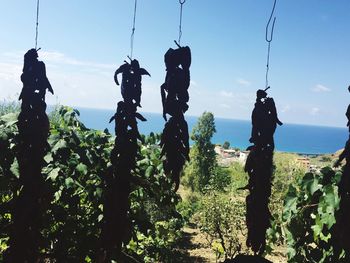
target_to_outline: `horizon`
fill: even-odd
[[[283,125],[289,125],[308,126],[316,127],[335,128],[343,129],[348,130],[347,126],[334,126],[320,125],[308,124],[298,123],[284,122],[282,126],[283,128]],[[63,106],[67,106],[76,109],[82,108],[85,109],[93,110],[110,111],[114,111],[117,109],[109,108],[97,108],[81,106],[77,106],[65,105],[58,104],[54,105],[51,104],[46,106],[50,107]],[[228,120],[251,122],[251,119],[243,119],[224,117],[218,116],[213,113],[215,119]],[[141,113],[152,114],[162,115],[162,112],[155,112],[143,111],[142,108],[138,111]],[[202,115],[189,115],[185,113],[185,116],[193,118],[198,118]]]

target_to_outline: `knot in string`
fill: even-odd
[[[269,86],[268,81],[269,65],[270,59],[270,55],[271,43],[273,39],[274,28],[276,19],[276,17],[274,17],[272,24],[270,35],[269,37],[269,28],[275,9],[277,0],[274,0],[273,8],[272,9],[268,22],[266,26],[265,37],[265,39],[268,44],[267,56],[266,71],[266,79],[265,88],[267,88]]]
[[[182,20],[183,4],[187,1],[185,0],[179,0],[180,6],[180,17],[179,30],[179,34],[178,41],[179,45],[181,44],[182,30]]]

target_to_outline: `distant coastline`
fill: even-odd
[[[276,129],[275,138],[276,151],[299,153],[297,154],[301,155],[314,156],[322,154],[331,154],[343,148],[348,137],[348,132],[347,128],[320,126],[296,124],[286,124]],[[244,150],[250,145],[249,140],[251,129],[251,125],[249,121],[220,118],[215,118],[216,132],[212,140],[213,144],[222,144],[227,140],[232,147],[236,147]],[[113,133],[114,126],[108,123],[110,117],[114,114],[113,110],[94,109],[90,108],[76,107],[81,113],[80,117],[84,124],[89,128],[101,130],[107,129]],[[156,113],[141,113],[147,118],[147,122],[140,122],[139,127],[140,133],[148,135],[151,132],[158,133],[162,132],[165,123],[161,115]],[[190,116],[186,117],[188,123],[190,132],[197,121],[198,117]]]

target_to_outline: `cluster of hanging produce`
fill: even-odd
[[[182,33],[182,16],[183,6],[187,0],[179,0],[180,6],[180,17],[178,42],[174,41],[177,46],[177,49],[170,48],[166,53],[164,57],[164,61],[166,66],[166,72],[165,82],[160,86],[163,110],[163,117],[166,122],[163,131],[160,144],[162,148],[161,156],[165,156],[163,164],[165,174],[170,177],[175,185],[175,191],[177,191],[179,187],[181,173],[186,160],[189,160],[189,140],[188,125],[183,114],[188,110],[189,95],[188,90],[190,83],[191,49],[187,46],[183,47],[180,45]],[[167,114],[171,116],[168,121]]]
[[[122,243],[127,243],[131,238],[131,222],[127,215],[130,208],[129,197],[131,190],[131,182],[133,174],[135,171],[137,158],[139,154],[139,148],[138,141],[142,141],[137,124],[137,120],[147,121],[141,114],[137,112],[137,107],[141,107],[141,81],[142,75],[150,75],[147,71],[139,66],[139,62],[135,59],[131,59],[130,63],[126,62],[117,69],[114,77],[116,84],[119,85],[118,74],[122,73],[121,93],[124,101],[119,101],[116,112],[109,122],[115,121],[115,144],[110,156],[112,165],[109,170],[105,178],[105,186],[106,184],[104,203],[104,221],[101,234],[101,245],[100,243],[101,252],[99,262],[110,262],[112,256],[115,251],[120,255]]]
[[[163,109],[163,117],[166,122],[161,138],[162,154],[166,157],[163,163],[164,170],[166,175],[170,176],[175,184],[175,192],[179,188],[180,180],[180,175],[186,160],[189,160],[189,136],[187,123],[184,117],[184,113],[187,111],[189,98],[188,90],[190,83],[190,76],[191,52],[189,46],[183,47],[176,43],[179,47],[175,50],[171,48],[167,51],[164,57],[167,72],[165,81],[161,86],[161,93]],[[171,116],[169,120],[167,120],[167,113]]]
[[[44,157],[50,148],[47,142],[49,134],[49,121],[45,111],[46,107],[45,98],[46,90],[49,90],[53,95],[53,90],[46,76],[45,64],[38,60],[38,54],[36,49],[30,49],[24,56],[24,65],[21,79],[23,86],[19,99],[22,101],[21,108],[17,123],[18,131],[17,143],[15,149],[19,167],[19,194],[15,197],[11,207],[13,223],[11,227],[8,254],[5,256],[6,262],[36,262],[39,256],[39,249],[42,238],[40,231],[42,227],[42,217],[50,200],[45,179],[41,172],[42,169],[45,164]]]
[[[252,134],[250,140],[253,145],[247,148],[250,150],[245,166],[245,170],[249,176],[249,180],[248,185],[244,188],[249,190],[249,194],[246,198],[247,213],[246,214],[246,222],[248,230],[247,242],[247,246],[252,248],[255,253],[262,254],[265,250],[266,241],[265,240],[266,231],[270,226],[271,215],[268,207],[269,199],[271,192],[271,186],[273,171],[273,162],[274,140],[273,136],[276,129],[277,124],[282,125],[277,116],[275,105],[273,98],[267,97],[266,90],[258,90],[255,106],[252,115]]]
[[[268,37],[268,31],[276,5],[276,0],[275,0],[270,17],[266,26],[265,39],[268,44],[267,60],[266,67],[266,88],[263,90],[258,90],[256,94],[256,102],[251,116],[252,122],[252,131],[250,141],[253,145],[248,147],[249,153],[245,166],[245,170],[249,176],[248,185],[242,189],[248,189],[249,193],[246,199],[246,223],[248,231],[247,241],[246,239],[247,246],[251,248],[255,254],[261,255],[265,252],[266,244],[266,232],[270,225],[271,214],[268,207],[271,190],[273,175],[273,154],[275,146],[274,141],[274,135],[277,125],[282,125],[282,122],[278,119],[275,104],[273,98],[268,97],[266,91],[269,89],[268,82],[270,51],[276,17],[273,19],[270,37]]]

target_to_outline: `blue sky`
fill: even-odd
[[[278,0],[275,14],[277,19],[271,53],[269,82],[271,86],[268,94],[275,99],[280,119],[285,122],[317,125],[346,126],[345,112],[350,96],[346,88],[350,83],[350,29],[350,0]],[[189,115],[200,115],[204,110],[213,112],[215,116],[238,119],[249,119],[254,105],[256,90],[264,87],[267,44],[265,40],[265,27],[273,2],[272,0],[186,0],[183,11],[183,32],[181,44],[191,46],[192,55]],[[47,95],[48,103],[112,109],[121,98],[120,91],[113,81],[114,72],[130,53],[130,39],[134,0],[68,1],[55,1],[41,0],[39,26],[39,58],[46,63],[48,76],[55,91],[55,96]],[[153,76],[143,78],[142,110],[148,112],[162,112],[159,88],[165,77],[165,68],[163,57],[168,48],[175,47],[173,40],[178,39],[179,13],[179,0],[138,0],[134,49],[134,56]],[[21,89],[20,75],[25,51],[34,46],[35,32],[36,0],[3,0],[0,11],[0,99],[16,99]]]

